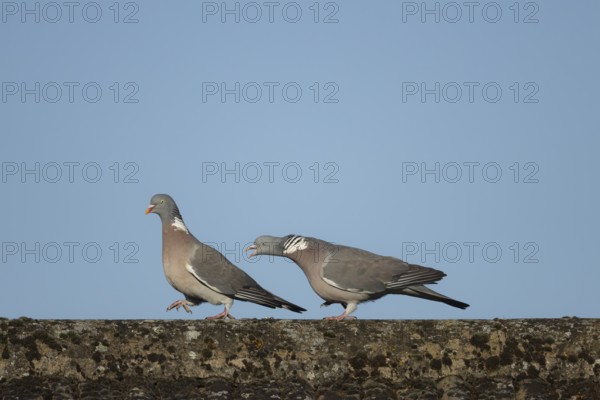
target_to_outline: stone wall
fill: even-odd
[[[379,321],[259,320],[214,321],[194,320],[162,321],[34,320],[23,318],[14,320],[0,319],[0,399],[66,398],[205,399],[538,399],[600,399],[600,320],[568,318],[557,319],[502,320]]]

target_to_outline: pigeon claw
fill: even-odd
[[[184,299],[173,302],[169,307],[167,307],[166,311],[169,311],[174,308],[175,308],[177,312],[179,309],[179,308],[183,307],[185,310],[187,312],[191,314],[192,314],[192,311],[187,304],[186,300],[182,300]]]
[[[334,316],[323,318],[326,320],[338,320],[336,321],[345,320],[355,320],[358,318],[354,316],[345,315],[343,314],[338,316]]]
[[[224,319],[226,318],[235,319],[228,311],[226,307],[225,309],[222,313],[212,316],[205,318],[208,320]]]

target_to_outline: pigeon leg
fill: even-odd
[[[166,311],[169,311],[174,308],[178,311],[182,306],[185,310],[187,312],[191,314],[192,312],[188,305],[187,301],[183,299],[174,302],[168,307],[167,307]]]
[[[209,317],[205,318],[209,320],[222,319],[228,318],[232,319],[235,319],[229,312],[228,308],[226,306],[224,310],[222,313]]]
[[[338,316],[333,316],[324,318],[324,319],[329,320],[344,320],[346,319],[351,320],[355,320],[358,318],[354,316],[348,316],[343,314]]]
[[[344,311],[341,315],[337,316],[327,317],[323,319],[330,320],[341,320],[348,319],[353,320],[358,319],[354,316],[349,315],[357,309],[357,304],[355,303],[348,303]]]

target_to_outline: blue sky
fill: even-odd
[[[202,241],[215,244],[267,289],[308,309],[300,318],[316,319],[340,313],[342,307],[318,308],[322,301],[310,288],[299,268],[285,259],[248,260],[240,250],[259,235],[303,234],[442,269],[448,275],[433,289],[472,305],[467,311],[399,295],[360,305],[355,315],[362,319],[598,317],[597,286],[600,276],[595,253],[599,215],[598,171],[600,63],[596,49],[600,39],[598,2],[477,2],[472,9],[449,2],[362,2],[275,2],[271,8],[263,3],[182,1],[172,4],[165,2],[76,3],[72,8],[44,2],[3,2],[0,24],[1,130],[0,163],[4,213],[0,231],[0,317],[50,318],[198,319],[222,311],[211,304],[196,307],[192,316],[164,309],[181,295],[169,286],[162,273],[159,218],[143,214],[153,193],[169,193],[175,198],[190,230]],[[297,314],[236,301],[231,314],[241,318],[298,318]]]

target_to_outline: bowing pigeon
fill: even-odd
[[[314,291],[325,300],[324,307],[339,302],[345,309],[341,315],[326,318],[340,320],[348,318],[355,319],[349,315],[356,310],[359,303],[378,299],[388,294],[402,294],[445,303],[458,308],[464,309],[470,305],[442,295],[424,286],[426,284],[432,284],[446,276],[442,271],[409,263],[397,258],[378,255],[361,249],[334,244],[314,238],[295,235],[290,235],[283,237],[259,236],[246,251],[255,250],[249,256],[265,255],[280,256],[290,258],[302,269]]]
[[[187,312],[191,313],[189,306],[195,306],[203,302],[208,302],[214,305],[223,304],[225,308],[223,312],[207,319],[233,318],[229,311],[235,299],[252,302],[269,308],[284,308],[296,312],[301,312],[307,310],[274,295],[263,288],[259,284],[243,271],[232,264],[218,251],[198,241],[190,232],[184,223],[176,203],[168,194],[156,194],[152,198],[146,213],[156,213],[161,218],[162,226],[163,269],[167,280],[175,289],[184,294],[185,299],[175,301],[166,310],[183,307]]]

